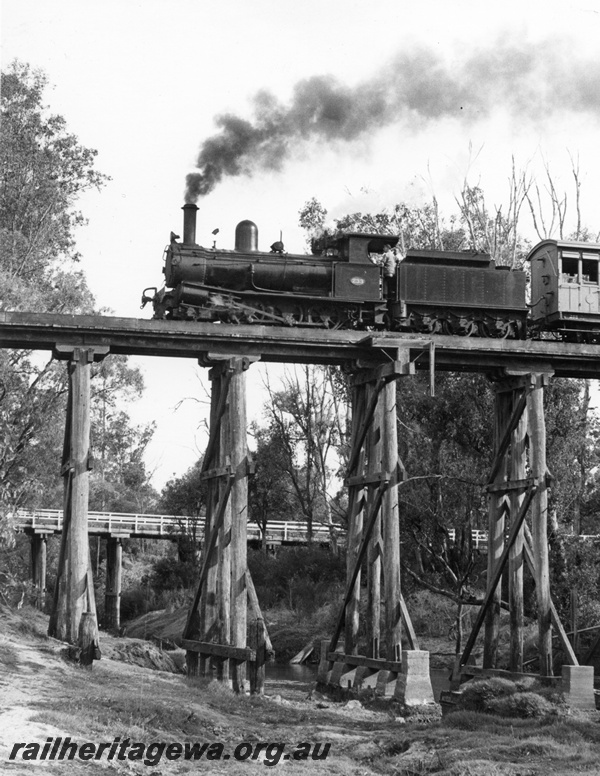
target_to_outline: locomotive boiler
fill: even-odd
[[[143,292],[142,305],[152,302],[155,318],[308,327],[370,329],[486,337],[554,337],[566,340],[600,342],[600,244],[545,240],[534,248],[528,257],[531,280],[530,305],[527,301],[525,272],[495,265],[489,254],[471,251],[410,250],[390,272],[389,259],[399,239],[395,236],[350,232],[327,235],[312,242],[312,254],[288,254],[279,240],[267,251],[258,250],[258,229],[252,221],[243,221],[237,225],[234,250],[201,247],[196,242],[196,205],[184,205],[183,240],[173,234],[165,252],[163,289],[148,288]]]
[[[175,235],[166,250],[164,269],[165,287],[159,291],[154,288],[143,291],[142,304],[152,302],[156,317],[234,323],[251,323],[335,327],[383,325],[387,307],[382,294],[381,269],[370,260],[370,255],[381,254],[388,242],[396,243],[398,239],[373,235],[346,235],[313,255],[286,254],[280,241],[273,244],[270,252],[258,251],[258,229],[252,221],[241,221],[236,229],[234,250],[208,249],[195,244],[196,205],[184,205],[183,243],[178,243]]]

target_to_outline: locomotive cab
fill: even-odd
[[[333,235],[326,235],[322,237],[316,238],[311,241],[311,251],[313,255],[321,255],[335,258],[340,261],[345,261],[351,263],[372,264],[372,254],[383,254],[387,245],[393,248],[398,244],[399,236],[352,232],[343,232]]]
[[[535,326],[549,329],[568,331],[585,331],[597,324],[597,318],[600,313],[600,244],[546,240],[536,246],[527,257],[531,267],[531,319]]]

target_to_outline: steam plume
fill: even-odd
[[[247,120],[232,114],[219,115],[215,120],[219,131],[205,141],[200,150],[196,165],[199,171],[187,175],[186,201],[191,202],[208,193],[226,176],[250,175],[257,170],[279,170],[294,148],[308,140],[351,141],[394,122],[409,122],[413,126],[447,117],[460,117],[465,123],[484,117],[497,105],[509,110],[520,121],[536,118],[547,121],[549,112],[558,107],[563,110],[588,110],[600,116],[600,61],[577,59],[574,49],[553,39],[533,46],[503,44],[476,53],[451,68],[431,50],[419,50],[400,54],[373,77],[354,87],[349,87],[328,76],[316,76],[295,85],[290,103],[283,104],[267,91],[259,91],[252,99],[253,119]]]

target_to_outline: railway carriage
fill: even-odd
[[[550,240],[544,240],[533,248],[528,257],[531,268],[531,303],[530,318],[532,335],[545,330],[569,341],[600,341],[600,286],[599,282],[600,244]]]

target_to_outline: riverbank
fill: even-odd
[[[99,759],[82,760],[79,751],[72,761],[45,761],[45,772],[58,776],[98,773],[167,776],[203,771],[230,776],[265,772],[265,766],[274,766],[279,744],[286,744],[276,765],[289,773],[334,774],[341,776],[444,774],[451,776],[477,776],[594,773],[600,760],[600,726],[595,718],[576,717],[544,720],[502,719],[462,711],[426,725],[400,715],[392,703],[384,708],[352,703],[335,703],[315,692],[290,691],[284,682],[268,681],[266,697],[237,696],[220,685],[128,662],[135,654],[137,641],[102,636],[103,657],[90,672],[67,661],[65,644],[46,637],[47,618],[34,610],[13,611],[0,606],[0,690],[2,701],[0,716],[0,771],[15,776],[30,774],[40,763],[19,757],[26,750],[31,757],[35,747],[69,737],[73,743],[114,743],[116,755],[108,762],[109,748]],[[163,756],[154,766],[135,758],[134,742],[144,746],[173,742],[172,759]],[[184,759],[184,742],[212,745],[214,760],[204,763]],[[317,742],[321,757],[329,743],[326,759],[311,759]],[[16,744],[32,745],[18,750],[14,760],[8,759]]]

